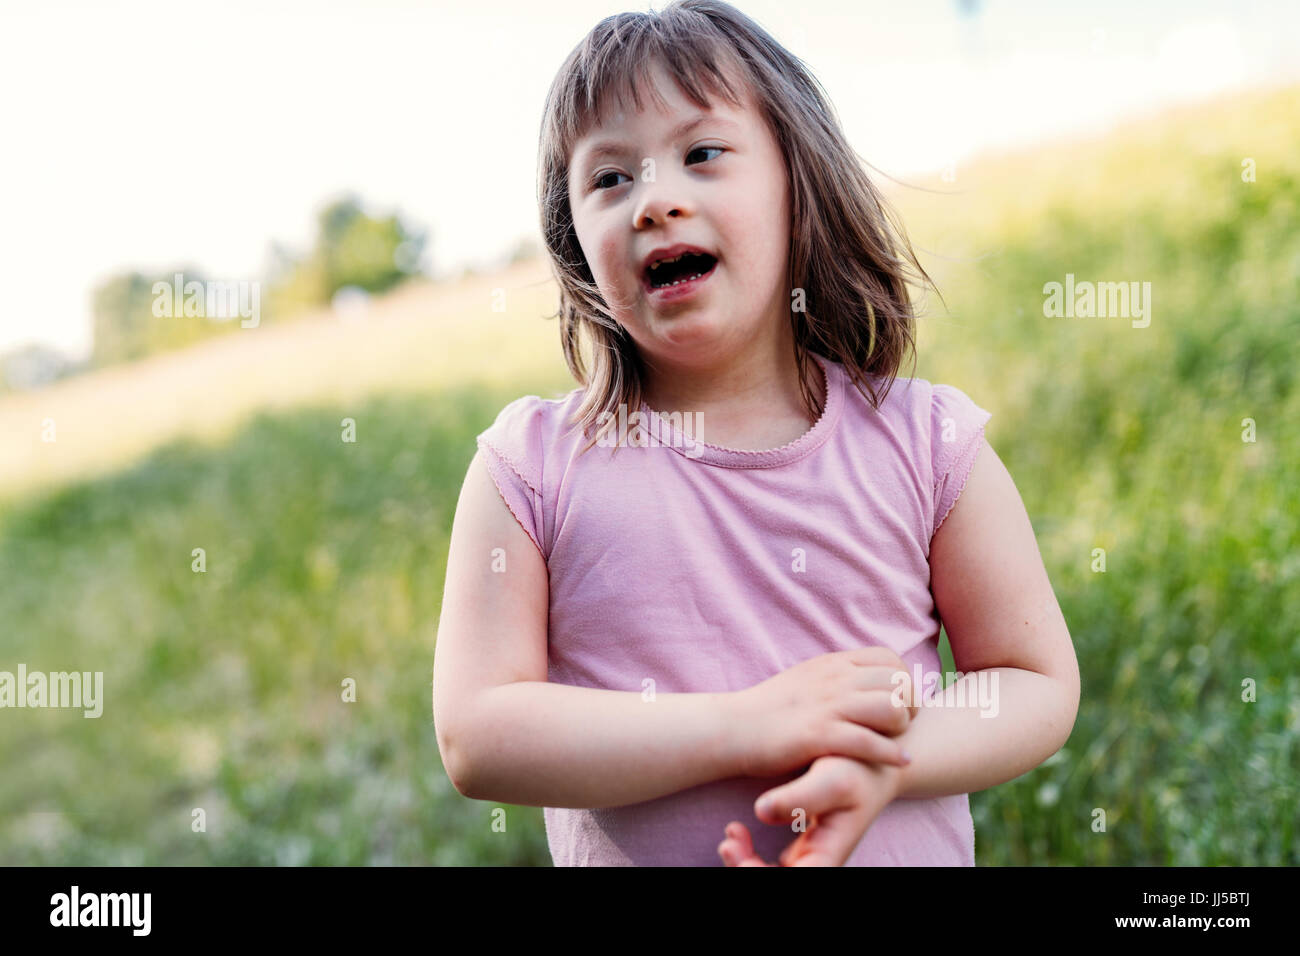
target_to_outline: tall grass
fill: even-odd
[[[0,862],[198,864],[549,863],[537,808],[509,808],[507,838],[491,830],[491,807],[460,798],[440,765],[430,706],[431,666],[450,522],[475,435],[514,392],[473,388],[429,396],[393,396],[259,417],[226,444],[176,442],[125,473],[63,490],[11,512],[0,537],[0,601],[5,669],[103,671],[104,711],[96,720],[68,710],[6,710],[0,745]],[[342,418],[356,420],[356,443],[342,441]],[[192,571],[195,547],[205,549],[206,571]],[[206,833],[192,830],[194,808],[206,814]],[[356,703],[343,701],[343,681],[355,680]],[[518,383],[544,395],[556,382]]]
[[[988,436],[1020,488],[1080,659],[1083,701],[1073,736],[1046,767],[971,798],[980,864],[1296,864],[1297,770],[1300,765],[1300,600],[1300,487],[1294,478],[1300,455],[1300,403],[1295,386],[1300,328],[1300,158],[1290,146],[1300,135],[1300,95],[1293,89],[1254,100],[1246,116],[1237,108],[1230,136],[1215,122],[1231,104],[1150,128],[1088,150],[1076,165],[1058,157],[1040,176],[1061,176],[1034,219],[999,218],[993,228],[972,226],[973,246],[990,251],[973,269],[954,268],[946,293],[961,321],[942,325],[917,374],[959,384],[994,412]],[[1068,273],[1080,280],[1152,282],[1151,325],[1137,329],[1125,318],[1046,318],[1043,285]],[[1099,176],[1106,175],[1080,200],[1070,184]],[[1242,158],[1257,160],[1257,182],[1242,182]],[[1257,441],[1244,442],[1246,419],[1254,419]],[[1096,548],[1105,550],[1105,572],[1093,570]],[[1104,810],[1105,832],[1092,827]],[[1242,700],[1253,681],[1255,701]]]

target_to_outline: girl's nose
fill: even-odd
[[[668,187],[666,183],[644,183],[647,188],[635,214],[634,227],[641,228],[663,222],[672,217],[679,217],[683,215],[684,206],[679,195],[675,198],[667,194]]]
[[[648,205],[638,214],[636,225],[642,228],[653,225],[657,222],[662,222],[671,217],[680,217],[682,213],[678,207],[670,207],[662,213],[659,207],[652,207]]]

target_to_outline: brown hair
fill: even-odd
[[[804,401],[814,418],[821,414],[809,374],[809,351],[840,363],[861,393],[878,409],[909,348],[915,360],[914,315],[904,270],[910,265],[924,282],[934,285],[918,261],[897,218],[871,182],[846,138],[819,83],[805,66],[749,17],[722,0],[675,0],[659,12],[627,12],[602,19],[567,57],[548,92],[541,129],[538,186],[543,236],[560,292],[559,316],[563,351],[568,368],[586,392],[569,425],[580,425],[585,433],[608,411],[610,428],[620,402],[631,412],[640,408],[645,370],[632,338],[615,320],[596,285],[575,231],[568,190],[569,163],[575,144],[592,127],[613,92],[622,109],[630,91],[637,110],[642,109],[638,84],[651,90],[662,105],[649,73],[659,63],[695,104],[708,109],[707,93],[719,94],[739,108],[742,102],[724,72],[741,77],[752,91],[784,156],[792,205],[788,287],[803,289],[806,311],[791,310],[795,353]],[[588,371],[579,348],[582,330],[592,343],[592,366]],[[885,391],[878,397],[867,375],[886,377]]]

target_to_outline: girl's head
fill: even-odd
[[[841,363],[875,406],[880,400],[868,375],[892,381],[913,341],[914,317],[904,269],[930,281],[844,136],[817,82],[799,61],[745,15],[721,0],[676,0],[661,12],[619,14],[602,20],[566,59],[547,96],[539,154],[539,195],[545,241],[559,285],[562,342],[566,363],[586,392],[574,422],[587,431],[608,411],[611,426],[621,402],[632,412],[640,406],[648,366],[715,367],[757,344],[791,343],[808,411],[819,415],[810,351]],[[645,287],[646,258],[653,250],[680,243],[701,248],[718,259],[713,272],[691,297],[676,303],[658,301]],[[590,370],[579,350],[584,334],[592,348]]]

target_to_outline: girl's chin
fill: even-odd
[[[680,347],[688,345],[696,347],[719,341],[721,331],[709,313],[703,310],[691,310],[671,315],[650,315],[647,326],[652,336],[665,344],[670,344]]]

